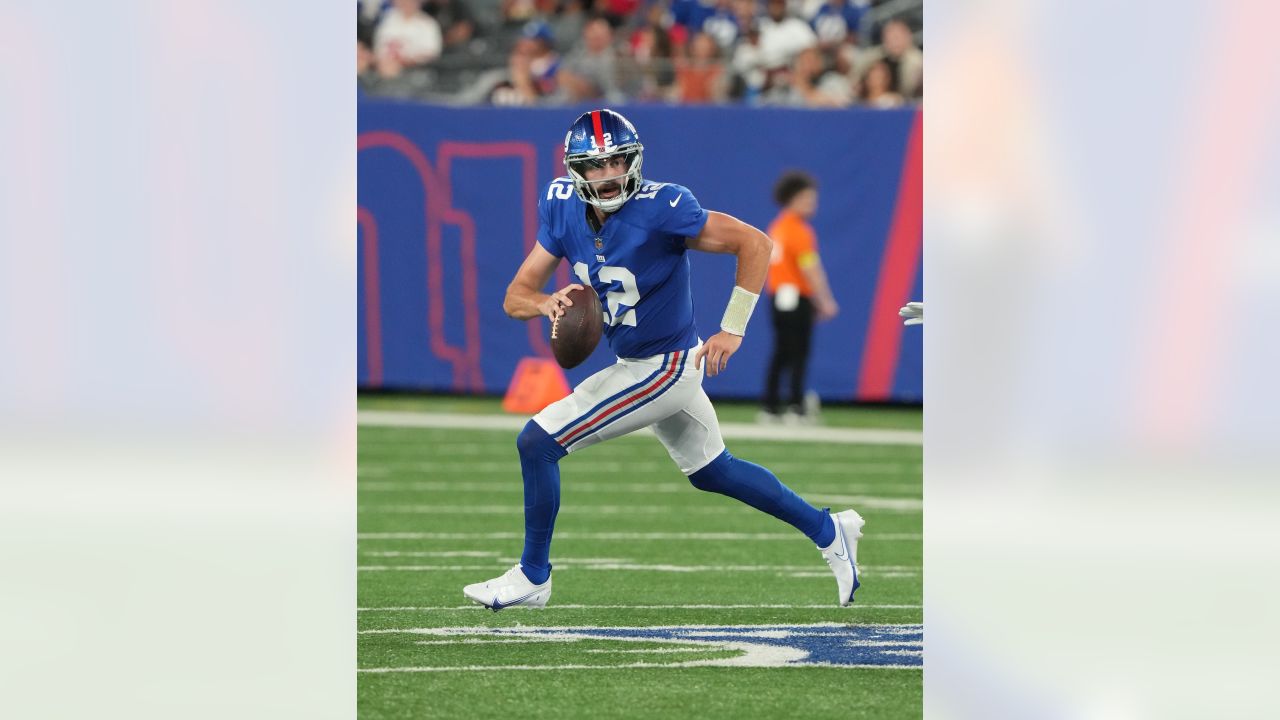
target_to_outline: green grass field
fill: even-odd
[[[359,427],[358,686],[361,719],[442,717],[497,718],[659,717],[736,718],[821,716],[867,718],[914,718],[922,714],[919,626],[922,622],[921,446],[725,439],[733,454],[771,468],[791,487],[815,505],[857,509],[867,521],[859,551],[862,582],[854,607],[838,608],[834,581],[814,546],[790,527],[731,499],[694,490],[653,437],[628,436],[572,454],[562,461],[562,497],[552,554],[554,591],[546,610],[515,608],[496,613],[466,603],[461,586],[500,575],[518,559],[522,542],[522,490],[514,430],[364,426]],[[479,415],[498,412],[496,401],[425,397],[362,396],[359,409]],[[828,409],[824,413],[827,427],[920,430],[919,410],[890,408]],[[722,423],[744,422],[755,415],[752,406],[718,405]],[[795,638],[805,638],[808,658],[796,659]]]

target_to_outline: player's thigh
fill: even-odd
[[[681,410],[655,423],[653,427],[655,433],[681,471],[688,475],[700,470],[721,454],[725,448],[714,407],[703,389],[699,387],[697,392]]]
[[[692,354],[688,350],[657,357],[652,361],[628,361],[618,363],[592,376],[575,388],[572,394],[543,410],[533,419],[568,451],[573,452],[603,441],[649,426],[684,407],[700,387],[701,372],[693,370]]]

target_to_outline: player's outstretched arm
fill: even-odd
[[[564,295],[569,290],[583,287],[575,282],[549,295],[541,291],[554,272],[560,260],[538,244],[534,244],[533,248],[508,287],[503,305],[504,313],[513,318],[526,320],[545,315],[553,320],[563,313],[563,308],[572,304]]]
[[[764,232],[730,215],[709,211],[707,221],[701,233],[687,242],[689,248],[713,253],[734,254],[737,258],[736,283],[721,324],[721,330],[706,341],[695,357],[695,368],[700,368],[703,356],[707,358],[706,375],[715,376],[725,369],[729,359],[740,347],[747,323],[766,278],[773,242]]]

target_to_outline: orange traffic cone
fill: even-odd
[[[544,358],[528,357],[520,360],[501,405],[506,412],[520,414],[536,414],[548,405],[569,395],[571,391],[564,373],[555,361]]]

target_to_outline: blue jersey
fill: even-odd
[[[605,222],[597,233],[587,219],[588,206],[578,197],[568,176],[551,181],[538,202],[539,224],[537,240],[545,250],[568,261],[577,280],[597,291],[603,311],[604,335],[614,353],[620,358],[643,358],[694,346],[697,342],[686,239],[699,235],[707,220],[707,214],[687,188],[673,184],[646,181],[639,191]]]

